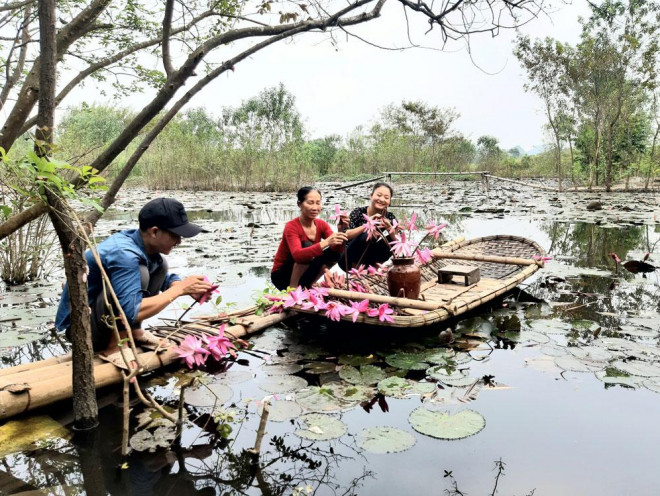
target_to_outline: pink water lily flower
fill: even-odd
[[[351,301],[350,304],[351,306],[349,310],[352,312],[352,319],[354,323],[355,323],[360,313],[366,314],[368,312],[370,303],[368,299],[365,299],[359,302]]]
[[[188,334],[178,347],[173,347],[172,350],[177,353],[178,358],[184,359],[189,369],[196,365],[199,366],[204,364],[210,352],[204,348],[201,340],[194,336]]]
[[[551,256],[546,256],[534,255],[531,257],[535,260],[545,262],[553,260],[553,257]],[[620,262],[620,259],[617,261]]]
[[[341,211],[340,205],[339,204],[335,204],[334,209],[335,214],[329,216],[330,220],[335,220],[339,221],[341,216],[344,215],[348,215],[348,212]]]
[[[414,255],[416,260],[420,265],[424,265],[431,261],[433,258],[431,250],[429,248],[425,248],[415,252]]]
[[[389,243],[391,246],[391,250],[395,257],[408,257],[412,256],[413,250],[413,246],[406,239],[405,233],[402,232],[395,240]]]
[[[339,302],[333,301],[327,302],[326,312],[325,316],[329,318],[334,321],[339,321],[343,315],[347,315],[353,311],[345,305]]]
[[[211,288],[199,297],[197,300],[200,305],[203,304],[211,298],[213,294],[218,294],[220,293],[219,289],[219,285],[211,285]],[[203,277],[204,282],[210,283],[210,279],[206,276]]]
[[[410,232],[411,232],[417,229],[416,220],[417,222],[417,213],[413,213],[410,219],[408,220],[404,220],[404,227]]]
[[[363,214],[365,221],[364,228],[364,232],[367,233],[367,241],[378,236],[378,228],[380,224],[380,219],[374,219],[365,214]]]
[[[312,309],[316,312],[327,309],[327,304],[324,300],[323,296],[317,291],[309,291],[308,296],[308,300],[302,304],[302,309]]]
[[[309,293],[315,292],[318,296],[320,296],[324,297],[329,295],[329,291],[327,287],[316,287],[309,290]]]
[[[429,235],[433,236],[436,240],[440,237],[441,233],[441,230],[447,227],[449,225],[446,223],[437,224],[433,221],[431,221],[429,225],[426,228],[428,232]]]
[[[369,292],[365,286],[359,282],[351,280],[349,283],[350,289],[350,290],[362,293],[366,293]]]
[[[357,278],[360,278],[366,275],[367,275],[367,271],[364,265],[362,264],[357,267],[353,268],[349,271],[349,274]]]
[[[384,276],[387,271],[387,268],[380,264],[377,264],[375,268],[374,266],[370,266],[366,269],[369,275],[373,275]]]
[[[291,291],[288,295],[284,300],[284,307],[288,308],[297,305],[301,305],[308,299],[309,295],[307,291],[303,290],[301,286],[298,286],[295,290]]]
[[[222,324],[218,331],[218,335],[209,336],[203,333],[202,341],[206,343],[208,352],[212,355],[214,359],[218,361],[225,357],[226,353],[231,353],[235,347],[233,343],[229,339],[224,336],[226,325]]]
[[[394,314],[394,310],[391,309],[387,303],[379,305],[378,309],[372,309],[368,310],[368,315],[372,317],[378,317],[379,321],[386,322],[392,322],[394,321],[391,315]]]

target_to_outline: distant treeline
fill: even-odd
[[[191,109],[172,120],[140,160],[131,177],[132,183],[157,189],[250,190],[290,190],[310,181],[335,179],[350,180],[377,174],[383,171],[417,171],[460,172],[482,170],[510,177],[555,176],[557,172],[552,151],[532,156],[524,155],[521,149],[502,150],[496,138],[484,135],[473,142],[452,128],[459,115],[454,109],[434,107],[422,102],[403,102],[385,107],[370,125],[360,126],[346,136],[332,135],[319,139],[309,139],[302,117],[295,104],[295,97],[282,85],[264,91],[235,108],[222,108],[219,117],[202,108]],[[131,116],[131,111],[113,106],[82,106],[67,111],[57,129],[58,155],[62,158],[78,165],[90,162],[120,133]],[[564,174],[578,181],[587,178],[588,155],[582,156],[578,147],[573,153],[573,166],[564,169]],[[110,172],[119,170],[133,151],[131,147],[115,160]]]

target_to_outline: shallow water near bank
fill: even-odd
[[[659,199],[652,195],[551,194],[494,187],[486,195],[479,184],[450,183],[435,185],[401,185],[395,198],[400,206],[391,209],[399,218],[416,210],[423,219],[449,222],[447,237],[509,234],[529,237],[556,258],[507,299],[452,324],[457,343],[445,362],[437,335],[447,325],[421,332],[412,329],[394,332],[331,327],[325,319],[300,319],[268,330],[254,338],[255,347],[268,353],[256,356],[241,353],[248,365],[234,364],[227,373],[214,371],[212,381],[234,415],[228,440],[222,439],[206,415],[211,408],[188,406],[191,422],[185,430],[180,451],[135,452],[120,470],[121,414],[116,391],[103,392],[100,429],[91,440],[67,439],[62,434],[6,455],[2,471],[31,488],[47,488],[47,493],[66,494],[64,486],[118,494],[307,494],[308,485],[315,494],[441,494],[455,486],[467,494],[491,494],[497,477],[496,460],[504,461],[504,476],[498,479],[498,494],[577,495],[660,494],[660,482],[655,473],[660,453],[657,420],[660,416],[660,284],[658,272],[634,274],[614,265],[610,251],[627,260],[640,260],[650,250],[649,263],[660,265]],[[209,231],[177,248],[168,259],[172,268],[183,275],[202,272],[221,284],[222,307],[241,308],[250,304],[256,291],[263,290],[284,222],[297,215],[293,194],[176,193],[195,220]],[[61,283],[57,277],[3,292],[1,334],[3,367],[60,354],[66,346],[47,333]],[[410,415],[419,407],[457,415],[470,409],[485,419],[485,428],[458,440],[442,440],[416,430]],[[155,192],[126,191],[118,206],[98,224],[98,237],[135,225],[139,206]],[[283,413],[283,422],[272,415],[262,447],[262,469],[256,472],[248,457],[239,457],[240,449],[254,446],[261,401],[268,395],[270,402],[301,409]],[[397,398],[386,392],[381,398],[373,381],[348,376],[349,367],[376,375],[403,376],[415,384],[430,385],[434,393]],[[335,202],[347,209],[364,203],[366,187],[335,193],[325,186],[326,216]],[[363,440],[378,427],[390,427],[389,435],[415,443],[386,446],[392,453],[379,453]],[[176,376],[155,377],[151,390],[163,401],[174,406]],[[426,381],[426,369],[435,366],[439,359],[444,371],[468,377],[470,382]],[[306,422],[302,416],[317,410],[342,424]],[[341,402],[309,403],[310,390],[323,400],[343,398]],[[62,407],[49,413],[62,422],[69,412]],[[586,210],[586,204],[601,200],[602,210]],[[180,305],[165,312],[173,317],[184,311]],[[315,436],[335,436],[327,441],[309,440]],[[199,313],[217,311],[208,303]]]

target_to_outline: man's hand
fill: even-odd
[[[195,297],[200,297],[205,293],[211,290],[212,286],[202,275],[192,275],[181,281],[176,281],[171,285],[180,291],[181,295],[189,295]]]

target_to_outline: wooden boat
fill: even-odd
[[[431,325],[458,316],[506,293],[528,278],[543,266],[541,259],[545,254],[543,248],[533,241],[517,236],[497,235],[451,242],[432,251],[434,260],[421,267],[422,281],[419,299],[390,297],[386,276],[364,276],[371,292],[365,293],[329,288],[329,297],[345,303],[367,299],[372,303],[387,303],[397,311],[392,322],[384,322],[375,317],[359,314],[357,322],[372,325],[394,327],[418,327]],[[447,282],[438,282],[438,271],[456,263],[469,268],[479,268],[481,277],[478,282],[466,285],[459,275]],[[341,320],[353,322],[353,315],[344,315]],[[316,313],[296,306],[297,312]]]
[[[453,241],[433,251],[434,260],[422,268],[422,290],[419,299],[396,298],[389,295],[385,278],[376,276],[367,277],[372,293],[362,293],[333,289],[329,290],[331,297],[345,301],[359,301],[367,298],[373,303],[388,303],[398,311],[392,322],[380,322],[377,318],[360,315],[357,322],[398,327],[416,327],[429,325],[460,315],[509,291],[536,272],[544,264],[532,258],[546,254],[540,246],[527,239],[511,236],[491,236],[465,241]],[[0,370],[0,421],[28,411],[73,397],[71,354]],[[238,339],[276,324],[291,316],[291,311],[277,314],[256,315],[255,308],[184,323],[167,322],[152,329],[156,334],[176,342],[183,340],[186,335],[215,334],[222,323],[229,324],[224,333]],[[459,283],[438,283],[438,270],[458,260],[464,265],[480,268],[482,277],[477,283],[466,286]],[[96,358],[94,362],[94,378],[96,389],[123,382],[122,372],[113,365]],[[177,361],[177,353],[167,350],[158,354],[148,350],[137,356],[145,373],[161,368]],[[294,309],[298,312],[306,312],[298,307]],[[343,320],[353,320],[348,315]]]

